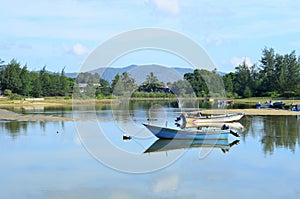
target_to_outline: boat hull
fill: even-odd
[[[285,103],[281,101],[277,101],[279,102],[267,102],[263,104],[258,103],[257,105],[256,103],[256,106],[258,109],[263,108],[271,108],[284,109]]]
[[[243,113],[239,113],[237,114],[229,114],[217,116],[199,117],[185,117],[186,123],[192,125],[196,125],[202,123],[226,123],[239,121],[241,118],[245,116],[245,114]]]
[[[244,127],[241,123],[237,122],[232,122],[228,123],[224,122],[225,123],[219,123],[215,122],[213,123],[209,122],[209,123],[202,122],[194,124],[192,121],[191,123],[187,123],[180,126],[180,127],[185,128],[192,128],[209,127],[216,127],[221,128],[225,125],[229,127],[231,129],[235,129],[240,130],[244,129]]]
[[[213,129],[201,130],[195,130],[191,131],[187,130],[180,130],[162,127],[150,125],[151,124],[142,124],[147,127],[151,133],[152,133],[157,137],[161,139],[195,139],[199,140],[210,139],[215,139],[213,140],[220,139],[228,139],[228,136],[230,132],[230,130]]]

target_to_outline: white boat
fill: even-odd
[[[213,127],[222,128],[224,125],[231,129],[242,130],[244,129],[244,127],[241,123],[237,122],[223,123],[210,122],[210,123],[201,122],[199,123],[183,123],[185,122],[181,123],[182,124],[176,123],[178,124],[177,126],[181,128],[196,128],[209,127]]]
[[[184,124],[185,123],[186,123],[190,125],[198,125],[202,123],[208,123],[206,124],[213,123],[227,123],[239,121],[241,118],[245,116],[245,113],[238,113],[230,114],[212,115],[203,116],[199,111],[195,116],[195,114],[191,114],[183,113],[175,120],[177,122],[181,120],[182,119]]]

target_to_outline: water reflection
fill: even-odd
[[[27,114],[47,114],[55,116],[61,116],[72,117],[75,111],[79,118],[87,118],[96,116],[99,120],[99,124],[107,126],[107,129],[111,129],[113,125],[118,125],[120,127],[115,134],[119,136],[125,134],[121,130],[133,129],[136,134],[132,133],[131,135],[137,135],[141,136],[140,130],[142,122],[147,122],[147,119],[152,119],[159,125],[164,125],[167,120],[169,125],[173,125],[175,116],[181,111],[178,107],[177,101],[130,101],[129,104],[123,103],[111,105],[98,105],[93,107],[89,106],[63,107],[45,107],[42,109],[33,110],[29,109],[25,110],[18,110]],[[298,119],[294,116],[247,116],[239,122],[246,128],[241,134],[241,141],[246,143],[250,136],[251,137],[258,141],[260,144],[264,153],[272,155],[275,151],[276,148],[285,148],[295,153],[296,148],[300,146],[300,119]],[[46,122],[41,121],[35,122],[1,121],[0,126],[1,132],[6,132],[11,138],[15,139],[22,134],[26,134],[33,127],[38,127],[42,132],[46,130]],[[64,121],[58,123],[64,128]],[[143,137],[153,136],[148,134]],[[207,102],[199,102],[203,104]]]
[[[131,110],[136,109],[142,109],[147,110],[153,106],[153,105],[158,104],[159,104],[164,107],[173,108],[178,108],[178,102],[175,100],[157,101],[159,100],[142,101],[137,101],[131,100],[129,104],[130,104]]]
[[[39,132],[45,132],[46,130],[46,128],[47,122],[39,121],[34,122],[30,121],[25,122],[15,121],[2,121],[1,123],[0,121],[0,126],[1,132],[6,132],[11,138],[16,139],[21,135],[26,135],[28,131],[28,129],[34,128],[38,128],[42,131]],[[60,125],[62,130],[63,128],[64,130],[64,121],[60,121],[62,122],[58,122]],[[53,131],[54,133],[54,130]]]
[[[289,149],[293,152],[295,152],[296,145],[297,146],[299,146],[300,124],[296,119],[295,117],[284,117],[282,116],[277,118],[275,117],[270,117],[270,119],[266,120],[264,120],[264,127],[265,125],[264,132],[265,134],[261,140],[264,150],[265,153],[273,154],[274,150],[274,148],[281,148],[283,147]]]
[[[20,134],[21,131],[27,132],[28,122],[20,122],[16,121],[12,121],[10,122],[2,122],[0,123],[0,127],[2,132],[9,132],[9,134],[13,139],[17,138]]]
[[[248,135],[260,140],[263,150],[265,154],[273,154],[276,148],[285,148],[295,152],[296,147],[300,145],[300,123],[295,116],[267,116],[263,117],[251,117],[243,121],[244,125],[247,129],[244,135],[243,140],[247,140],[246,136]]]
[[[193,140],[192,142],[188,140],[168,140],[158,139],[143,153],[147,153],[158,152],[173,150],[176,150],[194,148],[220,148],[223,153],[227,153],[232,146],[239,144],[240,140],[235,140],[229,143],[229,141],[227,140]]]

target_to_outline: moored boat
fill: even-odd
[[[284,109],[284,107],[285,103],[281,101],[274,102],[270,101],[268,102],[267,100],[266,102],[262,104],[259,102],[256,104],[256,106],[258,109],[263,108],[273,108]]]
[[[174,121],[179,121],[182,119],[184,124],[185,123],[196,125],[202,123],[225,123],[234,122],[238,121],[245,116],[245,113],[240,112],[240,113],[223,114],[219,115],[206,115],[208,116],[203,115],[199,112],[196,114],[191,114],[183,113]]]
[[[144,123],[143,125],[148,128],[148,130],[152,133],[157,137],[163,139],[228,139],[228,137],[229,133],[230,133],[236,136],[240,136],[238,134],[229,129],[225,129],[223,130],[220,128],[215,128],[195,129],[179,129],[156,126]]]
[[[244,128],[244,127],[241,123],[237,122],[221,123],[215,123],[217,122],[209,123],[202,122],[198,123],[197,122],[183,123],[185,122],[181,123],[183,124],[175,123],[178,124],[178,127],[183,128],[194,128],[211,127],[222,128],[224,125],[230,128],[230,129],[243,130]]]

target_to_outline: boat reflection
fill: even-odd
[[[229,149],[235,145],[239,144],[240,140],[236,140],[232,142],[229,143],[228,139],[222,140],[185,140],[165,139],[158,139],[143,153],[159,152],[173,150],[181,149],[198,148],[217,148],[221,149],[223,153],[225,153],[229,152]]]

